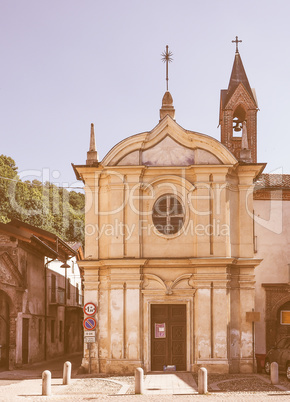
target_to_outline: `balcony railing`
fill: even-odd
[[[59,304],[63,304],[64,306],[65,302],[65,290],[61,288],[58,288],[58,302]]]
[[[59,304],[64,305],[65,303],[65,289],[61,288],[57,288],[56,290],[51,292],[50,304]]]
[[[50,302],[48,303],[55,305],[63,305],[68,304],[66,305],[74,306],[83,307],[84,303],[84,296],[80,294],[72,294],[70,299],[67,299],[67,303],[65,303],[65,290],[66,289],[58,287],[60,288],[56,288],[53,292],[51,289],[50,298]]]

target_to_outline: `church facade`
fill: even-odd
[[[167,90],[163,97],[159,123],[150,131],[128,137],[111,149],[100,163],[95,148],[94,129],[91,125],[91,142],[85,165],[73,165],[77,178],[85,182],[86,202],[86,222],[85,259],[79,263],[84,271],[85,303],[92,302],[97,306],[96,318],[97,324],[96,337],[89,350],[86,344],[82,366],[94,372],[105,373],[132,374],[137,367],[143,367],[146,372],[172,369],[195,372],[202,366],[215,373],[253,372],[255,364],[253,323],[259,319],[259,311],[255,303],[255,271],[264,258],[255,251],[254,193],[256,181],[266,165],[257,161],[257,127],[256,120],[258,108],[255,92],[250,86],[239,53],[237,49],[228,90],[221,90],[220,116],[221,142],[202,134],[185,129],[176,122],[172,96]]]

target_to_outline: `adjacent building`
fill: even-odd
[[[67,353],[82,350],[82,295],[81,274],[76,261],[83,258],[81,244],[68,244],[52,233],[42,230],[20,221],[14,220],[7,224],[0,223],[0,369],[12,369],[23,364],[37,362]]]
[[[276,174],[262,174],[255,185],[254,202],[255,225],[254,228],[254,248],[256,257],[263,259],[259,267],[256,271],[256,307],[261,315],[260,321],[256,323],[256,353],[260,354],[264,354],[280,339],[285,336],[290,336],[290,220],[290,174]]]

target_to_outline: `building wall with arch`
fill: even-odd
[[[254,208],[256,220],[254,228],[255,234],[255,255],[263,260],[260,265],[256,269],[256,305],[261,314],[261,320],[256,323],[256,352],[261,354],[265,353],[282,337],[286,335],[290,335],[290,325],[281,325],[280,316],[280,311],[283,306],[290,311],[290,231],[290,202],[286,193],[280,185],[280,190],[276,188],[273,192],[264,192],[264,199],[262,199],[263,192],[259,194],[259,199],[254,200]]]
[[[49,261],[57,259],[58,253],[52,249],[53,245],[47,246],[41,240],[35,240],[36,234],[41,234],[47,241],[55,240],[52,234],[38,229],[19,221],[12,223],[0,224],[0,368],[12,370],[25,364],[37,362],[65,354],[82,350],[82,289],[78,266],[75,261],[77,253],[67,245],[62,245],[74,256],[74,260],[71,264],[66,277],[64,269],[55,267],[53,271],[49,269]],[[57,266],[63,265],[63,258],[69,262],[69,254],[58,261]],[[75,276],[78,272],[78,289],[75,282]]]

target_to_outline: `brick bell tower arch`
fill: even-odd
[[[221,141],[234,155],[238,160],[251,163],[257,163],[257,117],[258,105],[255,90],[251,88],[238,50],[238,41],[236,37],[236,50],[234,62],[228,88],[225,90],[221,90],[220,107],[220,115],[219,122],[221,129]]]

